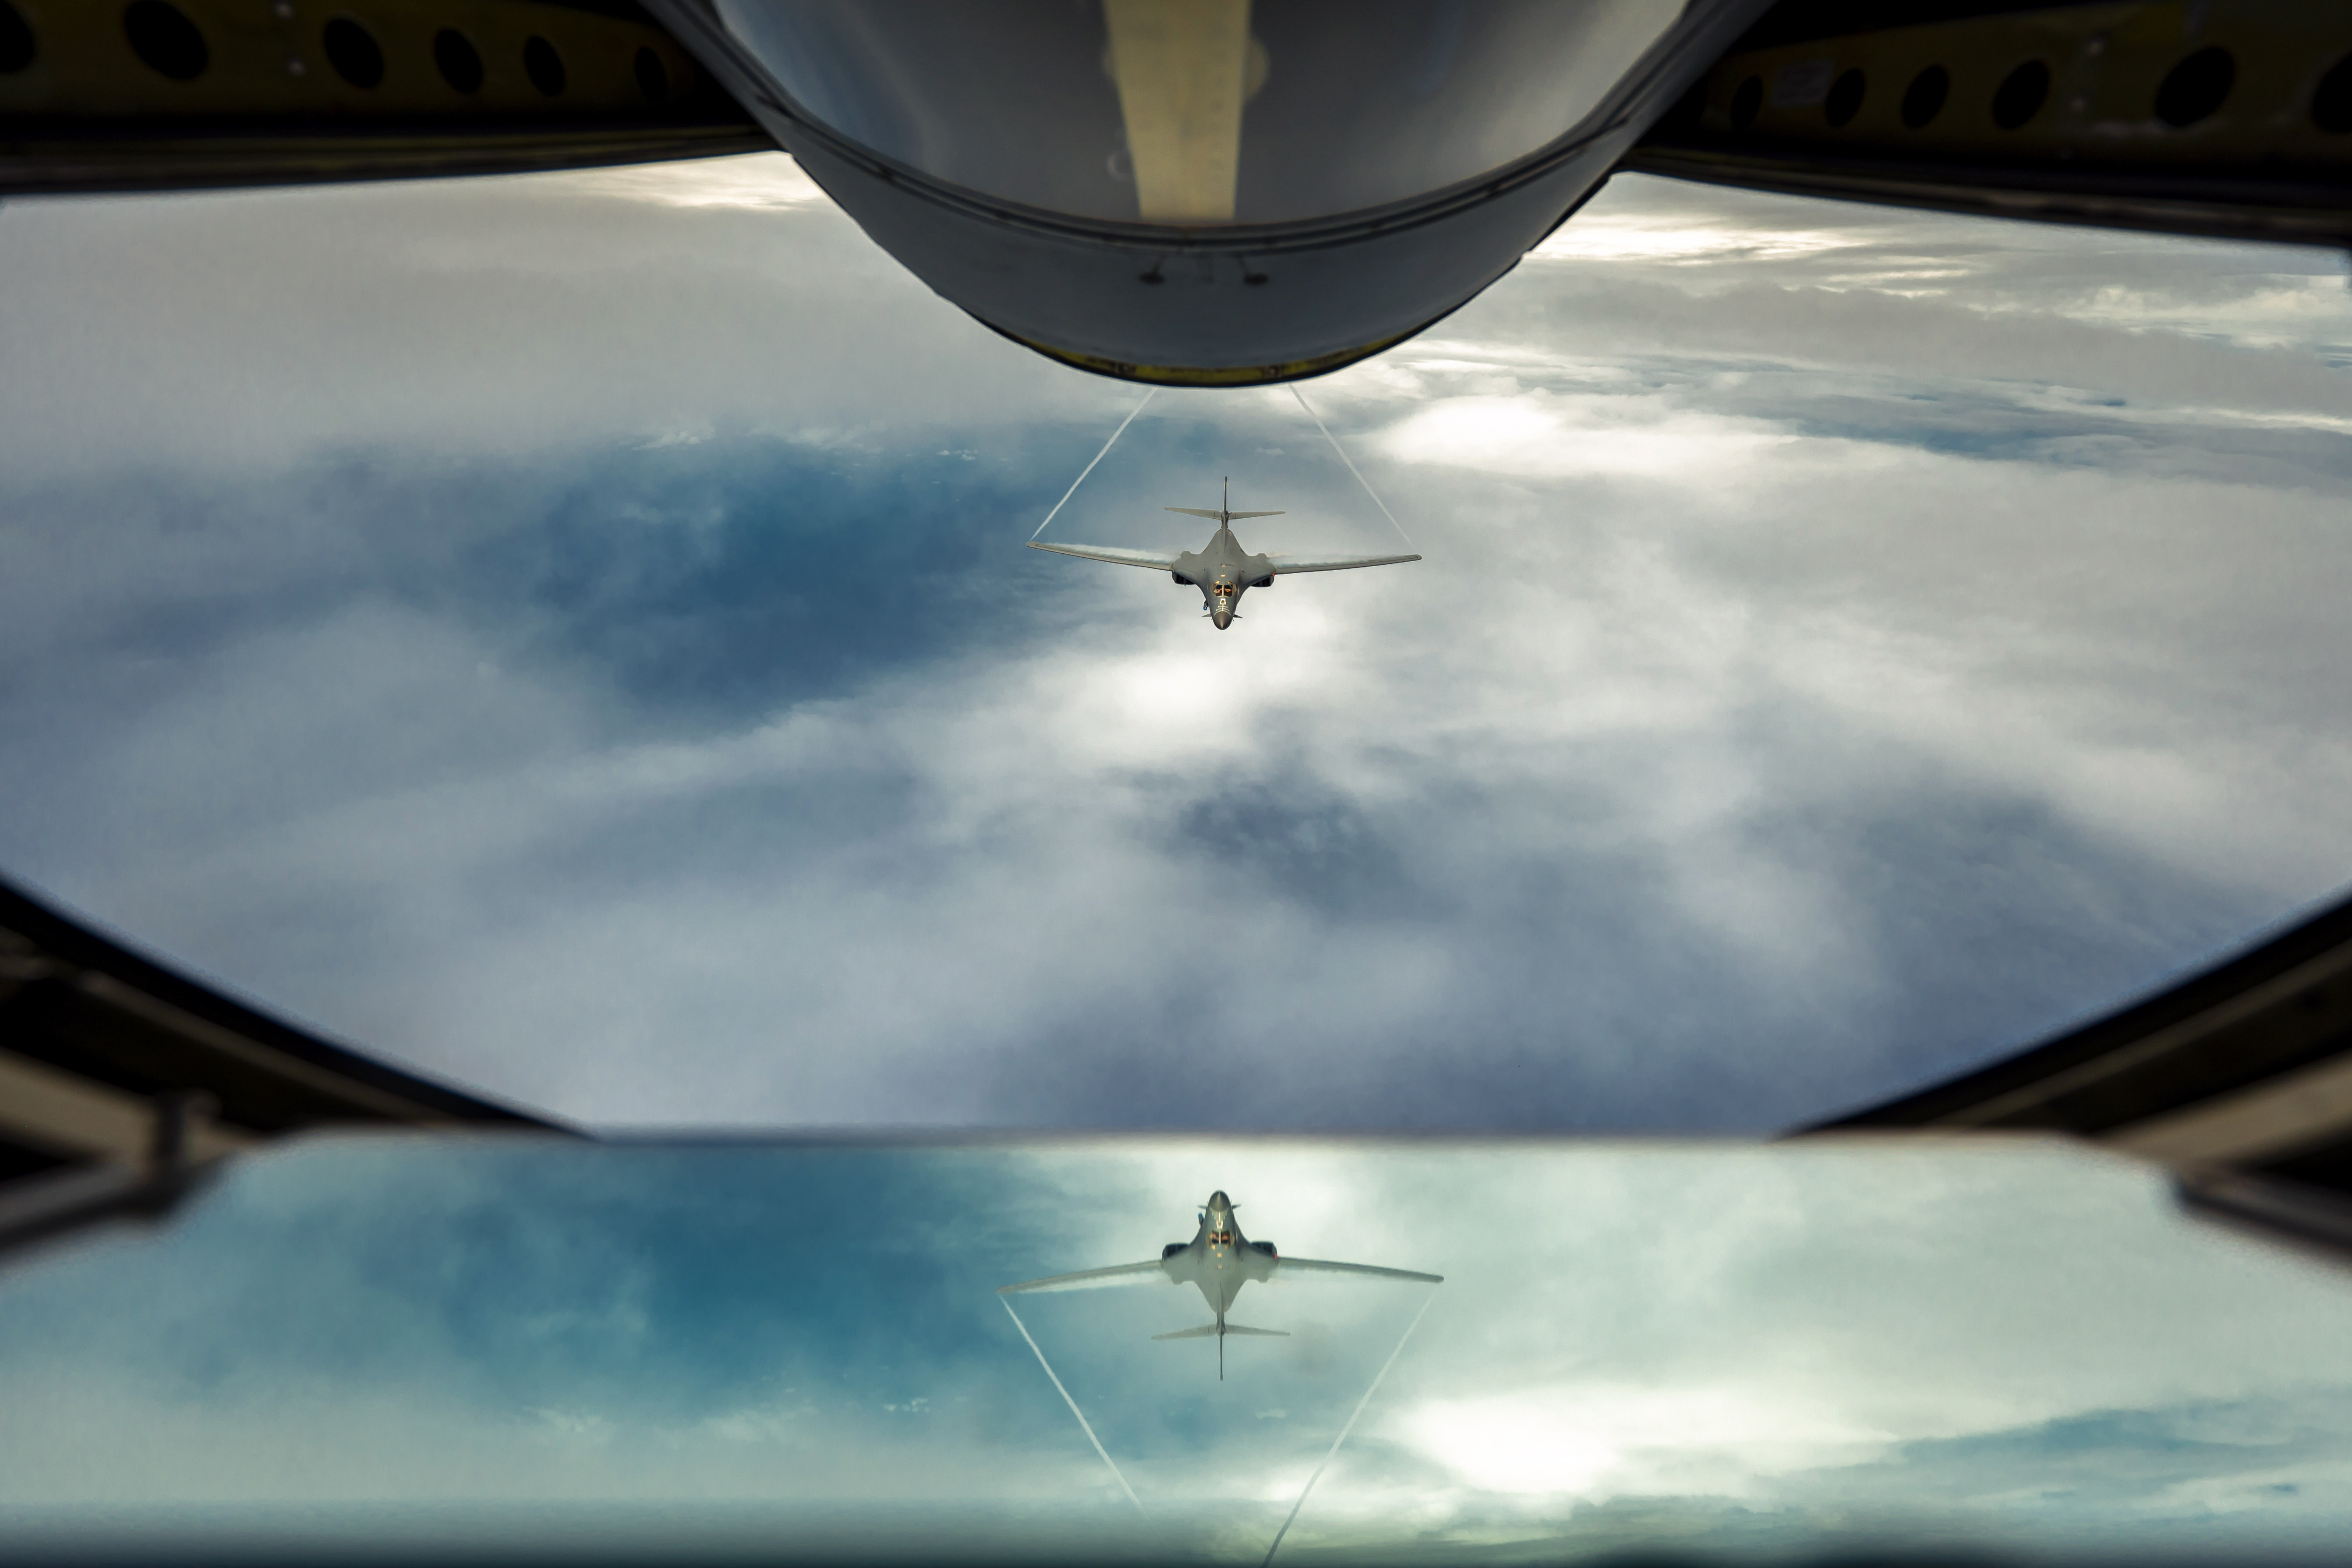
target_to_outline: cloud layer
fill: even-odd
[[[588,1121],[1769,1129],[1917,1084],[2098,1009],[2340,886],[2352,861],[2346,629],[2349,300],[2331,256],[2011,226],[1622,180],[1498,287],[1427,337],[1306,390],[1428,560],[1257,591],[1222,637],[1165,578],[1018,550],[1134,395],[1043,363],[929,297],[777,160],[462,184],[10,206],[0,232],[12,279],[0,556],[0,863],[161,950],[372,1049]],[[1181,546],[1222,475],[1241,506],[1286,508],[1243,534],[1254,549],[1377,548],[1395,534],[1288,394],[1160,394],[1053,525],[1055,538]]]

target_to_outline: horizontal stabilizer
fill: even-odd
[[[1217,1337],[1220,1326],[1213,1322],[1197,1327],[1153,1335],[1153,1341],[1168,1341]],[[1267,1330],[1227,1322],[1222,1331],[1228,1335],[1260,1337],[1291,1337],[1287,1331]]]
[[[1171,512],[1213,520],[1242,519],[1286,514],[1280,510],[1220,512],[1214,510],[1167,507],[1162,509]]]
[[[1110,547],[1032,541],[1027,547],[1084,558],[1161,571],[1172,571],[1176,557],[1173,552],[1155,552]]]
[[[1271,557],[1274,574],[1282,574],[1343,570],[1421,561],[1423,557],[1416,553],[1392,555],[1308,558],[1275,555]]]

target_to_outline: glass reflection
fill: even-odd
[[[1285,223],[1386,205],[1437,191],[1513,163],[1574,130],[1679,16],[1674,0],[1109,0],[1075,6],[1065,0],[908,0],[882,8],[848,0],[719,0],[719,12],[801,113],[850,142],[952,185],[1070,216],[1155,224]]]
[[[1990,1142],[1709,1149],[1494,1144],[1072,1140],[972,1145],[658,1147],[467,1139],[329,1142],[245,1161],[172,1226],[50,1251],[0,1274],[0,1552],[120,1543],[127,1531],[179,1542],[357,1542],[678,1555],[780,1549],[912,1556],[1185,1555],[1251,1561],[1321,1552],[1438,1559],[1692,1551],[1717,1560],[1857,1551],[2324,1552],[2352,1521],[2352,1278],[2183,1219],[2157,1172],[2063,1147]],[[1193,1222],[1203,1191],[1227,1192],[1287,1258],[1359,1258],[1444,1274],[1442,1286],[1342,1275],[1251,1286],[1241,1306],[1268,1335],[1234,1341],[1219,1383],[1189,1287],[1032,1292],[1011,1317],[998,1288],[1109,1260],[1152,1261]]]

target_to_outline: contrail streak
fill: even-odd
[[[1053,1384],[1068,1405],[1095,1448],[1139,1513],[1144,1511],[1141,1503],[1107,1451],[1074,1399],[1054,1372],[1043,1352],[1006,1299],[1000,1295],[1001,1300]]]
[[[1409,536],[1376,492],[1365,479],[1307,400],[1295,382],[1288,385],[1303,410],[1307,412],[1346,466],[1408,545],[1414,548]]]
[[[1127,427],[1156,394],[1158,388],[1154,386],[1147,390],[1143,397],[1120,424],[1101,449],[1081,472],[1064,496],[1047,514],[1032,536],[1033,541],[1037,538],[1091,472],[1108,453]]]
[[[1335,1439],[1331,1447],[1302,1489],[1288,1516],[1274,1539],[1262,1563],[1262,1568],[1267,1568],[1310,1492],[1342,1445],[1420,1321],[1434,1300],[1435,1292],[1433,1289],[1412,1321]]]

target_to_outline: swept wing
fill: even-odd
[[[1176,553],[1099,546],[1041,542],[1032,541],[1028,547],[1078,557],[1140,567],[1159,571],[1172,571],[1176,558]]]
[[[1286,1277],[1298,1273],[1330,1273],[1389,1279],[1412,1282],[1440,1283],[1444,1276],[1403,1269],[1289,1257],[1280,1258],[1270,1283],[1279,1283]]]
[[[1423,558],[1416,553],[1372,556],[1292,557],[1278,554],[1271,556],[1275,574],[1333,571],[1420,561]]]
[[[1143,1262],[1092,1269],[1000,1287],[1000,1293],[1063,1291],[1149,1283],[1171,1283],[1159,1258]]]

